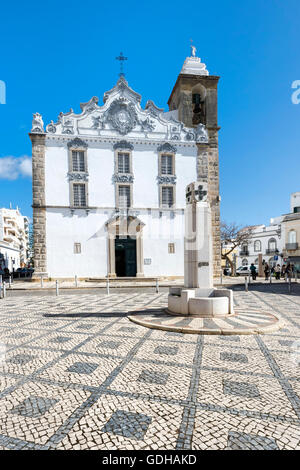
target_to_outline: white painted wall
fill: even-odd
[[[50,277],[72,277],[76,274],[80,277],[106,277],[108,267],[107,238],[105,223],[115,212],[115,188],[112,178],[114,171],[114,156],[113,143],[90,142],[87,151],[87,163],[89,176],[88,187],[89,206],[99,209],[91,209],[87,215],[84,209],[76,209],[72,215],[69,207],[70,203],[68,172],[68,154],[67,141],[56,142],[50,141],[46,147],[45,162],[45,184],[46,206],[56,206],[46,209],[47,253],[47,270]],[[184,230],[184,217],[183,210],[176,211],[172,219],[169,210],[159,211],[159,187],[157,183],[158,169],[158,156],[157,149],[159,142],[146,143],[136,142],[132,154],[132,164],[134,177],[133,190],[133,211],[138,209],[138,216],[145,224],[143,232],[143,258],[151,259],[151,265],[144,265],[144,276],[183,276],[184,248],[183,242]],[[197,150],[196,145],[176,145],[175,170],[177,178],[176,189],[176,209],[185,209],[185,187],[196,178],[196,160]],[[74,255],[74,243],[81,243],[83,253]],[[175,243],[175,254],[168,254],[168,243]]]

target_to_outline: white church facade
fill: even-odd
[[[76,275],[81,278],[126,277],[182,277],[184,270],[184,224],[185,188],[192,181],[199,180],[199,169],[203,163],[199,158],[199,147],[207,150],[209,143],[209,134],[204,122],[188,128],[178,117],[178,109],[166,112],[156,107],[152,101],[148,101],[144,109],[140,106],[141,96],[130,88],[122,73],[117,83],[110,91],[104,94],[103,105],[99,105],[98,98],[94,97],[88,102],[80,105],[82,113],[60,113],[57,123],[52,121],[45,128],[41,117],[38,113],[34,115],[32,130],[30,134],[33,150],[33,212],[35,265],[36,275],[42,273],[52,278],[71,278]],[[209,75],[204,66],[198,58],[198,75]]]

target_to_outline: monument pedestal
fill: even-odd
[[[233,306],[233,294],[231,290],[227,289],[215,289],[213,286],[213,264],[211,212],[209,205],[206,199],[207,192],[206,187],[206,183],[196,182],[187,186],[186,193],[185,232],[184,273],[184,288],[170,288],[168,299],[168,312],[172,314],[185,315],[189,315],[197,317],[223,317],[234,313]]]

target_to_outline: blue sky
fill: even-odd
[[[196,1],[122,1],[106,2],[85,0],[85,2],[53,0],[49,3],[35,1],[6,3],[1,9],[0,41],[1,45],[0,79],[6,83],[6,104],[0,104],[0,206],[18,205],[25,215],[31,215],[31,181],[29,177],[31,145],[28,133],[31,127],[32,113],[40,111],[46,124],[71,108],[79,113],[79,103],[87,101],[96,94],[102,103],[103,93],[115,84],[119,70],[115,57],[122,51],[129,58],[125,65],[126,77],[130,86],[143,95],[143,105],[149,99],[167,110],[167,100],[186,56],[190,54],[189,41],[192,37],[198,54],[206,64],[210,74],[220,75],[219,90],[219,111],[220,179],[222,202],[222,220],[237,222],[241,225],[267,223],[269,218],[289,211],[289,194],[300,189],[299,153],[300,143],[300,106],[292,103],[292,82],[300,79],[299,42],[300,1],[292,0],[256,0]]]

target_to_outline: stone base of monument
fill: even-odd
[[[230,289],[200,288],[191,289],[171,287],[169,291],[167,312],[176,315],[185,315],[202,318],[225,317],[234,313],[233,304],[233,293]]]

